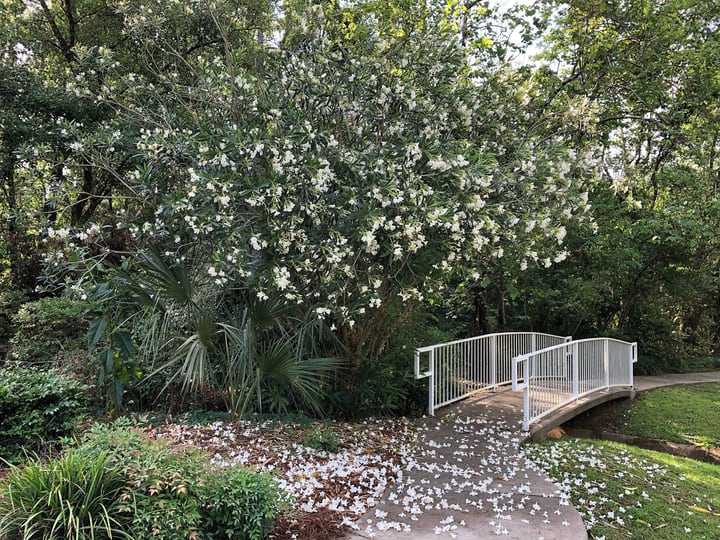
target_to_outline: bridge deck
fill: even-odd
[[[472,416],[482,411],[484,415],[498,417],[512,425],[518,425],[521,429],[523,418],[523,391],[514,391],[508,386],[501,386],[497,391],[485,390],[474,393],[464,400],[437,411],[438,416],[457,415],[465,415]],[[615,387],[608,390],[599,390],[578,399],[554,411],[531,425],[526,440],[541,440],[545,438],[550,430],[594,407],[611,400],[634,397],[636,391],[630,387]],[[568,389],[566,393],[553,398],[554,402],[559,403],[572,396],[572,390]]]

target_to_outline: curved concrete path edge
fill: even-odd
[[[665,386],[673,386],[691,384],[698,384],[720,382],[720,371],[710,371],[706,372],[669,374],[654,376],[634,376],[634,386],[636,391],[641,392]]]
[[[582,540],[588,537],[581,516],[543,472],[529,468],[519,449],[527,440],[544,438],[549,430],[581,412],[605,402],[664,386],[720,382],[720,371],[711,372],[634,377],[634,388],[622,388],[594,394],[532,426],[529,433],[522,431],[522,396],[507,389],[480,393],[441,411],[438,417],[424,417],[416,421],[418,439],[409,450],[408,466],[396,485],[388,489],[376,507],[357,521],[357,529],[348,536],[347,540],[390,539],[425,540],[443,538],[478,540],[500,536],[520,540]]]

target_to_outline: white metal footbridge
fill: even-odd
[[[566,337],[534,332],[512,332],[491,334],[418,348],[415,352],[414,367],[416,378],[429,378],[428,413],[434,415],[436,409],[463,399],[480,390],[495,390],[502,385],[512,385],[512,391],[523,391],[523,429],[528,430],[531,424],[561,408],[595,392],[608,391],[612,388],[633,386],[633,365],[637,360],[637,344],[610,338],[597,338],[576,340]]]

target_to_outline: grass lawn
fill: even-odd
[[[570,496],[573,504],[583,516],[591,538],[620,539],[676,539],[680,538],[709,539],[720,539],[720,467],[696,461],[610,442],[568,438],[529,445],[524,448],[525,456],[548,473]]]
[[[642,394],[619,409],[614,420],[616,427],[625,434],[656,438],[682,443],[691,443],[707,448],[720,447],[720,383],[702,384],[660,388]]]

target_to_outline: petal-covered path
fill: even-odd
[[[437,538],[478,539],[499,536],[519,539],[576,540],[586,538],[587,534],[581,518],[566,496],[540,472],[536,471],[520,452],[520,445],[527,434],[521,432],[522,411],[502,400],[488,399],[488,394],[479,394],[445,411],[443,416],[418,420],[417,430],[419,434],[415,451],[397,483],[388,490],[380,503],[365,516],[356,522],[358,529],[348,538],[355,540],[371,538],[386,539],[412,539]]]
[[[521,431],[522,419],[521,401],[507,389],[496,394],[484,393],[478,394],[442,412],[443,416],[419,419],[417,443],[405,469],[399,473],[398,482],[389,489],[376,507],[355,523],[357,528],[348,540],[380,539],[411,539],[450,538],[478,540],[498,536],[517,539],[580,540],[587,538],[587,533],[579,513],[570,503],[567,495],[523,457],[520,447],[529,434]],[[635,378],[635,390],[644,391],[663,386],[712,382],[720,382],[720,371],[702,373],[669,375]],[[596,405],[606,400],[598,394]],[[557,418],[566,418],[561,410]],[[590,408],[587,403],[577,409]]]

